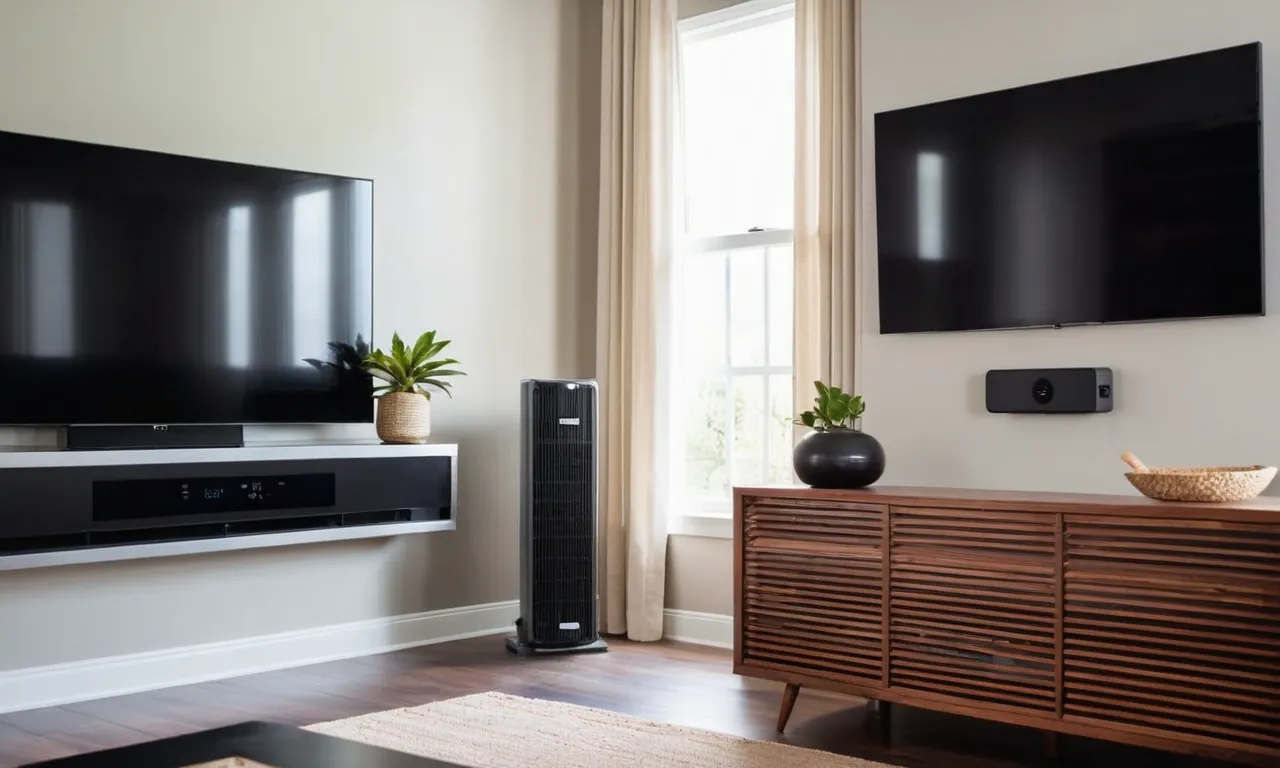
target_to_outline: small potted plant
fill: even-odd
[[[796,443],[793,454],[794,466],[798,479],[814,488],[860,488],[873,484],[884,473],[885,455],[882,445],[874,438],[858,429],[857,422],[866,409],[863,398],[816,381],[815,407],[802,413],[796,423],[813,429]]]
[[[456,359],[439,357],[440,353],[450,342],[446,340],[436,341],[436,331],[426,331],[412,347],[407,347],[397,334],[393,335],[390,354],[376,348],[364,358],[363,366],[368,373],[384,383],[374,388],[374,393],[382,393],[377,400],[376,430],[380,439],[386,443],[413,444],[425,442],[430,433],[430,404],[431,388],[437,389],[451,396],[450,383],[444,377],[465,375],[462,371],[448,367],[459,364]]]

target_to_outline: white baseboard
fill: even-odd
[[[729,615],[707,613],[674,609],[666,609],[664,613],[664,638],[672,640],[722,648],[733,648],[733,617]]]
[[[379,653],[411,647],[511,631],[520,610],[517,600],[381,618],[262,636],[0,672],[0,713],[64,704]],[[499,643],[494,653],[503,652]]]

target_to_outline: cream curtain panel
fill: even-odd
[[[602,608],[604,633],[625,634],[632,640],[650,641],[662,638],[667,526],[661,498],[655,492],[655,436],[658,376],[658,281],[670,258],[674,241],[673,162],[677,72],[677,0],[605,0],[603,12],[601,158],[597,317],[597,373],[601,386],[601,444],[603,448],[600,499],[604,547]]]
[[[856,309],[858,239],[861,235],[859,108],[859,50],[857,29],[861,0],[796,0],[796,101],[794,345],[795,400],[798,411],[814,396],[812,381],[819,380],[853,391],[857,384],[855,364],[859,319]]]

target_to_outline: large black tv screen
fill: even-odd
[[[880,333],[969,330],[1264,314],[1259,45],[1252,44],[875,115],[875,157]]]
[[[0,424],[69,424],[330,423],[371,421],[370,380],[357,368],[356,350],[372,332],[372,182],[9,133],[0,133]]]

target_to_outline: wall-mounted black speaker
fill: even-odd
[[[1115,397],[1112,369],[1104,367],[1092,368],[1020,369],[991,370],[986,373],[986,409],[992,413],[1082,413],[1111,412]]]

